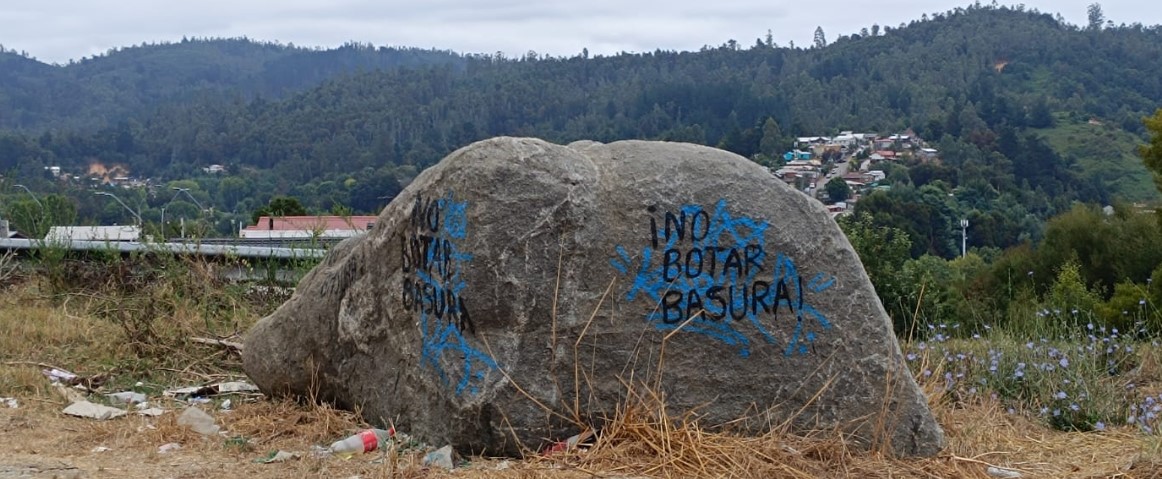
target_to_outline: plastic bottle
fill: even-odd
[[[381,443],[385,442],[393,436],[394,431],[379,429],[367,429],[347,438],[333,443],[330,447],[330,452],[337,456],[347,459],[355,455],[375,451]]]

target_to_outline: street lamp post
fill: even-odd
[[[199,211],[205,211],[205,209],[195,197],[190,193],[189,188],[172,187],[171,189],[178,191],[175,197],[179,194],[183,193],[199,207]]]
[[[962,257],[967,255],[966,254],[967,235],[966,230],[969,225],[969,221],[966,219],[960,219],[960,225],[962,229]]]
[[[166,234],[165,232],[166,226],[165,216],[166,210],[171,203],[182,193],[179,191],[161,208],[161,233],[163,238],[165,238]]]
[[[112,193],[106,192],[95,192],[96,195],[112,197],[114,199],[133,215],[137,220],[139,226],[143,226],[143,221],[140,215],[134,210],[125,203],[118,197]]]
[[[178,192],[175,195],[175,197],[183,193],[192,201],[193,201],[199,210],[199,216],[206,210],[202,205],[190,192],[190,188],[172,187],[170,188]],[[184,240],[185,236],[185,229],[184,218],[183,216],[181,227],[181,236]]]
[[[30,196],[42,211],[44,210],[44,206],[31,190],[25,186],[21,184],[14,185],[14,187],[22,189]]]

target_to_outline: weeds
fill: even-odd
[[[527,460],[512,463],[510,474],[482,469],[461,473],[476,477],[578,477],[638,475],[668,477],[980,477],[986,465],[997,464],[1048,477],[1148,470],[1160,455],[1162,352],[1143,323],[1128,332],[1098,323],[1092,312],[1049,310],[1033,302],[1024,310],[1028,320],[1022,326],[972,329],[951,324],[923,325],[923,339],[903,343],[906,360],[930,397],[952,445],[938,459],[895,459],[863,450],[835,430],[796,435],[779,426],[758,437],[706,430],[695,415],[668,415],[664,398],[647,388],[628,392],[623,406],[606,421],[591,448],[544,456],[532,451]],[[227,337],[243,331],[284,299],[285,290],[273,285],[258,290],[222,280],[224,264],[143,254],[101,256],[98,261],[61,257],[54,267],[58,283],[31,280],[13,286],[0,302],[0,396],[54,397],[33,361],[57,364],[80,374],[113,373],[107,388],[129,387],[137,381],[153,395],[165,385],[241,374],[236,355],[226,349],[186,341],[190,336]],[[74,433],[79,455],[100,444],[146,448],[150,460],[157,460],[156,445],[177,440],[188,445],[184,452],[201,458],[224,456],[255,474],[328,475],[383,474],[387,463],[393,471],[420,471],[415,458],[388,457],[382,464],[305,459],[274,473],[274,466],[248,466],[252,457],[280,448],[301,450],[339,438],[364,425],[354,415],[314,402],[263,401],[244,405],[222,419],[232,436],[211,441],[192,435],[164,416],[137,436],[114,423],[86,425]]]
[[[1018,337],[1006,329],[973,335],[971,339],[951,338],[953,326],[933,325],[928,340],[905,345],[906,358],[920,382],[932,386],[954,407],[985,397],[997,399],[1009,411],[1028,413],[1057,429],[1067,431],[1103,430],[1112,425],[1139,425],[1144,433],[1152,433],[1160,425],[1157,413],[1162,410],[1162,398],[1145,386],[1156,384],[1157,341],[1141,341],[1139,335],[1146,335],[1144,327],[1129,333],[1086,322],[1082,327],[1061,339],[1045,337]]]

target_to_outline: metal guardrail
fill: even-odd
[[[173,242],[155,243],[147,243],[124,241],[88,241],[80,240],[47,242],[39,239],[0,239],[0,250],[32,250],[44,247],[58,247],[73,251],[101,251],[126,253],[133,252],[164,252],[205,256],[221,256],[251,258],[291,259],[322,258],[328,250],[320,248],[281,247],[267,246],[252,246],[232,244],[194,243],[177,243]]]

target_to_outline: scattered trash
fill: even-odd
[[[245,436],[238,435],[227,438],[224,442],[224,447],[228,449],[235,449],[244,452],[254,452],[253,441]]]
[[[19,404],[16,398],[0,397],[0,403],[4,404],[9,408],[15,409],[19,408]]]
[[[178,450],[182,448],[181,444],[175,443],[169,443],[159,446],[158,451],[159,454],[165,454],[169,452]]]
[[[143,403],[147,400],[144,394],[131,391],[125,391],[116,393],[106,394],[106,396],[110,398],[111,402],[118,404],[132,404]]]
[[[66,400],[71,403],[86,401],[86,396],[77,390],[69,387],[62,383],[54,383],[55,390]]]
[[[221,403],[219,407],[222,411],[230,411],[232,408],[232,403],[230,399],[227,399]]]
[[[170,397],[200,397],[211,396],[220,394],[241,393],[259,393],[258,387],[250,383],[242,381],[233,381],[213,384],[204,386],[194,386],[164,390],[163,395]]]
[[[442,468],[448,470],[455,468],[455,458],[456,454],[451,445],[447,445],[425,455],[422,461],[422,466],[433,466]]]
[[[177,421],[179,425],[189,426],[193,430],[198,433],[204,435],[214,435],[219,432],[220,427],[214,423],[213,417],[201,410],[195,407],[188,407],[181,415]]]
[[[100,387],[103,383],[109,379],[109,374],[99,374],[88,377],[82,377],[68,371],[56,368],[42,370],[42,374],[49,378],[52,384],[64,384],[70,386],[75,386],[90,391],[94,390]]]
[[[137,415],[144,416],[157,417],[162,415],[167,411],[161,408],[155,407],[150,408],[139,408],[136,412]]]
[[[240,381],[233,382],[226,382],[213,385],[212,387],[216,386],[218,393],[231,393],[254,392],[259,392],[259,388],[251,383]]]
[[[332,454],[329,448],[317,445],[312,445],[310,449],[310,457],[315,458],[323,458],[331,456]]]
[[[280,450],[276,451],[273,451],[263,458],[258,459],[254,462],[266,464],[283,462],[300,459],[301,455],[297,453]]]
[[[126,410],[93,403],[86,401],[79,401],[73,403],[62,411],[64,414],[98,420],[106,420],[116,418],[127,414]]]
[[[989,466],[986,471],[989,476],[998,478],[1007,479],[1021,478],[1022,474],[1018,471],[994,466]]]
[[[503,460],[496,465],[495,469],[498,470],[506,470],[510,468],[511,467],[511,463],[507,460]]]
[[[546,449],[544,454],[547,455],[579,448],[586,448],[594,443],[596,439],[596,433],[592,430],[586,430],[581,433],[573,436],[565,440],[553,444]]]
[[[42,370],[42,374],[49,378],[52,383],[63,382],[68,383],[76,379],[77,375],[67,371],[55,368]]]
[[[135,387],[137,387],[139,388],[144,386],[144,383],[141,381],[139,381],[135,383]]]
[[[92,449],[91,450],[92,453],[99,453],[104,452],[110,450],[110,448],[103,446],[97,446]]]
[[[394,429],[389,430],[377,429],[368,429],[347,438],[333,443],[329,449],[331,453],[340,457],[347,459],[355,455],[374,451],[379,448],[380,444],[390,440],[395,433]]]

